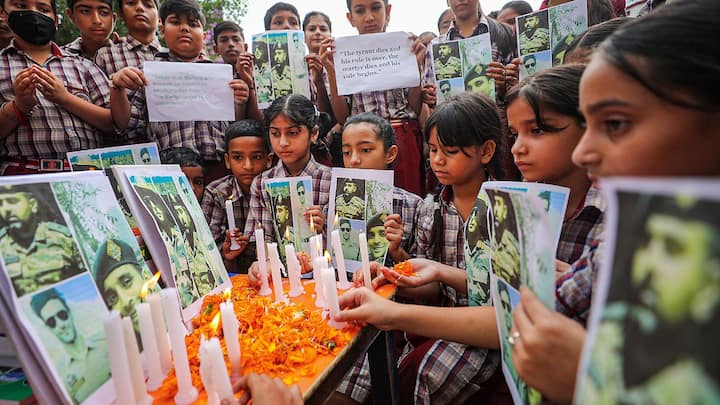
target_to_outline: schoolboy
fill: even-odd
[[[245,43],[243,30],[239,25],[231,21],[224,21],[213,27],[213,50],[220,56],[223,63],[232,65],[234,69],[239,55],[244,52],[247,52],[247,44]]]
[[[200,155],[191,149],[182,147],[175,147],[162,150],[159,155],[162,164],[178,164],[187,178],[191,186],[193,193],[199,202],[202,201],[206,183],[204,163]]]
[[[93,62],[96,54],[99,49],[109,44],[109,38],[114,28],[116,16],[112,9],[112,0],[68,0],[67,4],[66,15],[80,31],[80,36],[73,41],[63,46],[64,50],[77,56],[85,58]]]
[[[300,24],[301,20],[297,8],[291,4],[283,2],[277,2],[267,10],[264,19],[265,31],[276,30],[300,30],[301,28]]]
[[[270,150],[264,128],[256,120],[242,120],[229,125],[225,132],[225,165],[232,173],[209,184],[205,191],[201,205],[209,225],[213,237],[220,247],[228,271],[235,273],[247,273],[248,268],[255,259],[255,251],[254,246],[248,246],[248,237],[242,234],[250,207],[250,189],[253,179],[269,167],[271,160]],[[232,200],[236,229],[227,229],[226,202],[228,198]],[[231,237],[235,238],[240,244],[240,250],[230,250]]]
[[[330,83],[332,109],[338,123],[344,123],[349,116],[364,112],[371,112],[391,122],[396,134],[396,139],[400,152],[394,166],[395,176],[395,185],[419,195],[424,195],[424,172],[422,159],[423,139],[417,119],[422,107],[422,89],[419,82],[417,87],[382,91],[365,92],[351,95],[349,104],[344,97],[338,94],[334,65],[327,57],[323,57],[328,51],[328,47],[334,48],[333,39],[326,39],[321,47],[321,55],[324,60]],[[388,0],[346,0],[348,9],[347,18],[351,25],[357,29],[360,35],[385,32],[390,16],[391,6]],[[425,47],[416,36],[411,49],[417,58],[419,67],[424,65]]]
[[[171,147],[186,147],[198,152],[205,162],[206,178],[210,181],[226,175],[227,171],[223,164],[224,148],[224,131],[230,122],[224,121],[191,121],[149,122],[144,87],[148,83],[140,68],[127,67],[114,74],[112,80],[111,103],[115,125],[121,130],[129,128],[139,132],[146,129],[149,140],[158,143],[160,151]],[[196,0],[165,0],[160,8],[161,31],[167,43],[168,51],[156,53],[154,60],[161,61],[192,63],[213,63],[200,57],[204,41],[203,26],[205,22],[201,7]],[[229,84],[234,92],[236,119],[244,119],[249,87],[242,79],[232,79]],[[131,104],[126,94],[126,89],[132,90],[141,89]]]
[[[27,174],[49,171],[69,170],[70,166],[65,158],[67,152],[100,147],[101,132],[111,133],[113,128],[111,113],[109,109],[109,83],[102,71],[90,61],[75,57],[59,48],[52,40],[57,28],[56,4],[54,0],[35,0],[19,1],[4,0],[3,7],[8,16],[8,23],[15,36],[10,45],[0,51],[0,174]]]

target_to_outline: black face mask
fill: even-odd
[[[13,33],[23,40],[34,45],[44,45],[49,43],[54,38],[56,31],[55,21],[51,18],[39,12],[27,10],[21,11],[12,11],[9,13],[8,24]]]

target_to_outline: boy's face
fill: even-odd
[[[108,3],[98,0],[77,0],[72,9],[67,9],[66,14],[77,27],[80,32],[82,37],[97,42],[103,42],[107,40],[113,30],[116,16],[113,12],[111,7]]]
[[[122,3],[121,15],[130,33],[136,32],[145,33],[155,32],[159,24],[158,9],[153,0],[123,0]]]
[[[271,20],[270,25],[270,30],[300,30],[300,23],[299,18],[295,14],[288,10],[281,10],[274,14]]]
[[[383,0],[352,0],[350,10],[347,14],[347,18],[351,25],[357,29],[360,34],[378,33],[385,32],[390,15],[391,8],[390,4],[385,4]]]
[[[204,35],[202,22],[198,19],[190,17],[185,15],[179,16],[172,12],[165,20],[161,27],[161,32],[165,39],[168,49],[178,56],[183,59],[191,60],[197,58],[201,53],[203,49],[203,41]]]
[[[247,51],[247,47],[242,36],[239,32],[231,30],[220,31],[215,39],[214,51],[222,57],[223,61],[227,64],[235,64],[240,53]]]
[[[194,194],[199,201],[201,201],[204,192],[205,184],[205,180],[202,166],[181,166],[181,169],[186,176],[190,184]]]
[[[463,21],[467,19],[478,15],[478,11],[479,3],[477,0],[449,0],[448,5],[453,11],[452,15],[458,19]]]
[[[271,159],[264,142],[261,138],[253,136],[242,136],[232,139],[229,143],[227,152],[225,155],[225,161],[226,167],[230,170],[240,186],[243,192],[249,192],[253,179],[269,167]]]

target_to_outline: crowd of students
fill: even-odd
[[[521,179],[568,187],[570,194],[557,255],[556,308],[546,308],[531,291],[522,288],[520,305],[514,310],[512,360],[520,377],[550,401],[571,402],[596,276],[603,256],[603,202],[594,180],[614,176],[715,176],[720,175],[720,97],[720,68],[717,21],[720,5],[714,0],[676,1],[660,7],[660,1],[648,1],[647,14],[637,19],[618,17],[624,1],[588,0],[590,28],[568,45],[564,64],[519,80],[515,32],[508,22],[532,9],[523,1],[512,1],[496,13],[485,14],[477,0],[448,0],[449,9],[438,19],[438,35],[410,36],[422,78],[416,87],[345,95],[338,94],[333,60],[335,49],[330,16],[316,10],[301,18],[293,5],[279,2],[268,9],[264,22],[266,30],[304,30],[309,53],[306,57],[311,96],[291,95],[277,99],[265,111],[258,108],[252,61],[241,27],[227,20],[213,29],[213,48],[222,63],[232,64],[236,121],[149,122],[145,99],[144,60],[208,63],[203,45],[205,18],[196,0],[121,0],[115,8],[129,30],[125,39],[111,36],[116,18],[111,0],[69,0],[67,14],[82,35],[62,48],[53,42],[59,14],[54,0],[4,0],[0,20],[0,173],[4,175],[41,173],[51,166],[69,169],[65,152],[148,141],[157,142],[164,163],[179,163],[193,186],[230,272],[247,272],[255,282],[255,229],[263,228],[266,241],[275,241],[272,205],[261,186],[263,179],[292,176],[312,177],[312,202],[302,216],[317,229],[326,229],[325,214],[330,194],[331,165],[362,169],[394,169],[393,214],[384,218],[384,235],[390,243],[387,265],[410,259],[416,274],[409,278],[382,266],[372,284],[392,283],[398,286],[398,298],[391,302],[364,288],[342,294],[338,320],[369,324],[397,332],[401,401],[416,403],[511,403],[502,375],[495,313],[490,306],[468,307],[464,253],[465,227],[483,181]],[[487,33],[491,34],[492,60],[486,73],[495,80],[495,99],[467,92],[438,105],[428,44]],[[392,5],[386,0],[347,0],[347,18],[360,35],[386,31]],[[301,402],[299,391],[254,374],[237,382],[252,394],[254,403]],[[371,390],[367,359],[360,359],[337,389],[334,402],[366,403]],[[237,229],[226,229],[225,200],[233,200]],[[232,237],[240,244],[240,250],[229,250]],[[155,32],[159,30],[168,48],[161,47]]]

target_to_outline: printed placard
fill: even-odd
[[[492,52],[490,34],[486,33],[465,39],[431,43],[432,68],[439,99],[442,102],[455,95],[468,91],[472,92],[476,91],[484,94],[493,99],[495,98],[495,87],[494,80],[487,75],[488,66],[492,59]]]
[[[278,243],[281,259],[285,260],[285,245],[289,243],[293,244],[297,252],[309,251],[308,245],[309,239],[313,234],[308,223],[304,218],[304,213],[312,204],[313,189],[311,176],[296,176],[263,180],[263,187],[269,198],[275,233],[275,239]],[[314,230],[320,233],[321,230]]]

